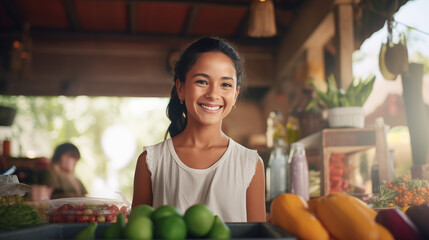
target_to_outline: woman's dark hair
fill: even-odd
[[[52,163],[56,163],[60,162],[61,158],[64,154],[68,154],[73,157],[77,159],[80,159],[80,153],[78,149],[74,144],[70,143],[64,143],[62,144],[57,146],[54,152],[52,159]]]
[[[240,87],[243,73],[242,66],[242,61],[238,53],[234,49],[233,47],[226,42],[220,39],[206,37],[198,40],[189,45],[181,55],[179,59],[175,64],[174,69],[174,82],[177,80],[184,83],[186,79],[186,75],[188,72],[196,62],[200,54],[208,52],[220,52],[230,57],[234,64],[236,72],[237,84],[237,88]],[[171,122],[166,133],[165,138],[167,138],[168,134],[172,137],[176,136],[185,129],[187,122],[187,110],[185,104],[181,104],[179,97],[178,97],[176,85],[174,83],[171,93],[171,97],[167,109],[167,115]]]

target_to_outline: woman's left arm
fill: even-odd
[[[258,159],[254,176],[247,190],[246,196],[247,222],[265,222],[266,220],[265,194],[265,180],[264,167],[262,161]]]

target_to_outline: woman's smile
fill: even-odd
[[[222,107],[223,106],[219,105],[201,104],[203,103],[199,104],[199,106],[200,106],[204,109],[210,112],[218,112]]]

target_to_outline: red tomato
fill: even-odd
[[[95,216],[89,216],[88,222],[95,222],[96,219]]]

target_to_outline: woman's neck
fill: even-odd
[[[174,140],[176,145],[181,146],[190,146],[200,148],[208,148],[218,146],[228,145],[228,138],[222,131],[220,126],[216,125],[206,126],[208,125],[197,127],[199,126],[188,127],[188,125],[183,132],[176,136]]]

